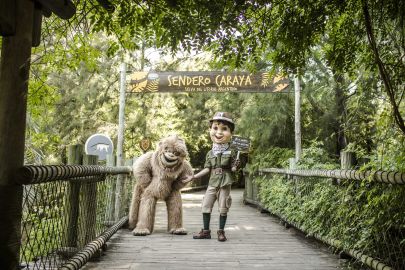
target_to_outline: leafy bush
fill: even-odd
[[[290,149],[277,147],[272,147],[274,148],[270,148],[268,152],[262,153],[255,153],[255,154],[249,167],[249,172],[252,173],[256,173],[259,168],[280,167],[286,167],[288,163],[288,158],[290,158],[294,156],[294,150]]]
[[[370,180],[358,181],[343,180],[336,184],[331,179],[311,177],[296,177],[289,179],[279,173],[274,175],[256,176],[254,180],[259,186],[259,196],[262,204],[266,206],[270,211],[280,216],[310,234],[318,234],[326,238],[338,240],[346,250],[357,249],[368,255],[381,260],[395,269],[403,269],[405,265],[405,214],[405,201],[405,187],[401,185],[394,185],[372,182]],[[322,144],[314,143],[308,148],[303,150],[302,157],[297,166],[302,169],[337,169],[339,165],[332,160],[322,148]],[[264,159],[255,159],[251,167],[255,169],[263,168],[268,164],[286,164],[281,159],[269,160]]]

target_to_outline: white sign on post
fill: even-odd
[[[111,139],[107,136],[103,134],[94,134],[88,138],[85,144],[85,153],[88,155],[97,155],[99,160],[105,160],[107,155],[108,154],[112,154],[113,152],[113,143]]]

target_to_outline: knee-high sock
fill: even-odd
[[[224,229],[226,223],[227,217],[227,215],[220,215],[219,222],[219,229],[222,230]]]
[[[203,220],[204,230],[209,230],[210,224],[210,220],[211,214],[209,213],[203,213]]]

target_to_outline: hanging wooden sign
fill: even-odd
[[[270,72],[253,73],[243,72],[235,72],[231,73],[221,72],[135,72],[128,76],[128,91],[132,93],[176,92],[264,92],[287,92],[290,83],[289,78],[277,75],[273,76]]]

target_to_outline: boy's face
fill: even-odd
[[[229,127],[226,125],[217,121],[213,121],[210,130],[210,134],[211,140],[215,143],[222,144],[227,143],[231,141],[232,133]]]

